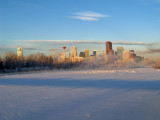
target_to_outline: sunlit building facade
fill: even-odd
[[[70,49],[70,55],[69,60],[72,62],[76,62],[77,52],[77,48],[74,46],[73,45]]]
[[[85,49],[85,57],[89,57],[89,49]]]
[[[70,49],[70,57],[75,58],[77,55],[77,48],[74,46],[73,45]]]
[[[18,59],[21,59],[22,61],[23,57],[23,51],[22,47],[18,47],[17,50],[17,55]]]

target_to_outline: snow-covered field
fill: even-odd
[[[32,73],[9,75],[4,75],[0,77],[0,120],[160,120],[160,70],[156,70],[151,68],[136,68],[138,69],[122,70],[77,70],[40,72],[41,73]]]

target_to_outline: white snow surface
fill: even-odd
[[[8,75],[4,75],[0,77],[0,120],[160,120],[160,70],[156,70],[151,68],[136,68],[138,69],[120,70],[76,70],[56,71],[52,71],[35,73],[31,73]]]

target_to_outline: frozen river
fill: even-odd
[[[138,69],[122,70],[80,70],[72,71],[74,70],[60,71],[53,71],[34,73],[20,74],[8,75],[4,75],[0,77],[0,120],[160,120],[160,70],[156,70],[151,68],[136,68]]]

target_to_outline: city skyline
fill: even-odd
[[[106,41],[79,41],[61,40],[57,41],[53,40],[43,41],[44,40],[36,41],[29,40],[26,42],[30,41],[34,46],[35,42],[37,46],[35,47],[29,47],[17,46],[18,47],[23,47],[24,51],[24,56],[26,56],[30,54],[34,54],[40,52],[38,53],[43,53],[47,55],[53,55],[58,53],[62,53],[63,51],[62,46],[66,46],[66,53],[67,58],[69,56],[70,48],[70,47],[75,46],[76,46],[77,48],[77,52],[79,53],[83,51],[85,50],[83,49],[87,49],[91,50],[89,52],[90,56],[94,50],[97,49],[100,53],[105,50],[106,45],[105,44]],[[156,59],[154,58],[159,58],[159,51],[155,51],[155,49],[151,49],[151,50],[147,52],[148,51],[138,51],[137,47],[134,46],[144,47],[149,46],[154,46],[154,44],[148,43],[138,42],[134,42],[116,41],[111,41],[113,45],[113,48],[114,52],[117,48],[118,47],[124,47],[124,50],[127,51],[134,49],[137,54],[141,56],[145,56],[145,58],[151,58]],[[17,48],[15,47],[13,48],[6,49],[6,48],[3,49],[7,51],[2,51],[4,50],[0,48],[0,55],[3,56],[5,55],[5,52],[7,52],[11,51],[16,52]],[[46,48],[45,46],[45,42],[46,44],[50,44],[50,46],[57,46],[54,48]],[[45,47],[38,48],[38,44],[43,44],[44,46]],[[155,57],[153,55],[151,56],[146,56],[154,53],[157,53]],[[78,48],[77,46],[79,46]]]
[[[71,46],[77,46],[79,52],[84,49],[94,50],[95,44],[96,44],[98,50],[102,51],[105,49],[101,49],[104,41],[111,41],[114,45],[114,51],[118,47],[123,47],[127,50],[131,49],[135,49],[140,55],[144,54],[144,56],[149,57],[157,58],[160,54],[160,38],[159,34],[160,30],[159,14],[160,2],[159,0],[124,0],[120,1],[116,0],[111,1],[107,0],[95,1],[91,0],[87,0],[75,1],[71,0],[65,1],[66,0],[54,1],[49,0],[45,1],[34,0],[36,1],[27,0],[29,1],[19,0],[14,1],[10,0],[0,1],[1,10],[0,14],[3,18],[0,18],[0,53],[2,57],[6,51],[14,51],[15,53],[17,47],[22,46],[26,52],[23,55],[27,55],[33,52],[42,52],[46,54],[51,54],[47,51],[59,50],[60,46],[67,46],[67,48]],[[88,43],[88,48],[83,45]]]
[[[95,62],[98,58],[100,60],[101,58],[101,63],[99,64],[110,63],[117,65],[115,64],[121,64],[123,63],[124,65],[132,63],[144,62],[145,61],[144,56],[137,56],[137,55],[134,50],[124,51],[124,48],[122,47],[117,47],[115,52],[112,48],[112,42],[108,41],[106,41],[106,54],[105,51],[102,51],[102,53],[98,53],[98,50],[93,50],[93,54],[89,54],[89,49],[84,49],[84,51],[79,53],[79,55],[78,57],[77,50],[76,46],[71,46],[69,54],[69,55],[67,58],[66,51],[66,46],[64,46],[62,47],[63,51],[62,53],[58,53],[52,56],[52,55],[45,56],[45,54],[41,53],[43,54],[39,53],[35,54],[36,58],[30,59],[31,61],[34,59],[35,62],[39,61],[38,56],[40,57],[40,56],[42,57],[41,61],[42,63],[42,59],[44,63],[45,59],[46,58],[47,58],[46,63],[50,62],[48,61],[55,63],[55,61],[60,64],[67,63],[76,63],[80,62],[94,60]],[[34,54],[32,54],[28,56],[23,56],[23,49],[22,47],[18,47],[17,50],[17,60],[22,62],[27,61],[24,59],[29,58],[34,56]],[[15,56],[15,54],[11,52],[10,52],[6,54],[13,56],[11,57]],[[7,59],[6,55],[5,58],[6,59]],[[148,61],[147,58],[146,60]]]
[[[160,109],[159,105],[160,95],[160,0],[0,0],[0,106],[0,120],[134,120],[159,120],[160,116]]]

